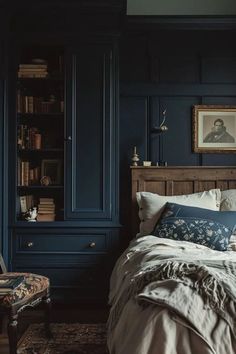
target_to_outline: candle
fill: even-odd
[[[136,154],[136,146],[134,146],[134,154]]]

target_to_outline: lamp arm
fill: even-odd
[[[163,120],[160,125],[159,128],[161,128],[164,124],[166,119],[165,115],[163,119]]]

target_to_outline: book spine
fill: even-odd
[[[45,69],[46,71],[47,67],[47,64],[19,64],[19,69],[31,69],[29,70],[36,69]]]
[[[26,196],[20,196],[20,205],[21,211],[22,213],[26,213],[27,211],[27,207]]]
[[[39,133],[35,133],[34,138],[34,148],[38,150],[41,149],[41,134]]]
[[[22,98],[20,90],[17,90],[17,113],[22,113]]]

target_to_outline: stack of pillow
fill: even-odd
[[[221,191],[218,189],[211,189],[211,190],[193,194],[173,196],[163,196],[148,192],[137,192],[137,201],[139,206],[140,230],[138,237],[151,234],[160,237],[171,238],[177,240],[189,241],[204,245],[216,250],[227,250],[228,245],[236,242],[236,236],[232,236],[236,231],[236,189]]]

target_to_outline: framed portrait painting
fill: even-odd
[[[45,185],[51,184],[53,185],[57,185],[61,184],[61,160],[55,159],[43,159],[41,165],[41,173],[42,177],[41,180],[44,181],[45,181],[47,177],[47,183],[42,183]]]
[[[205,105],[194,105],[193,108],[193,117],[192,115],[193,123],[193,148],[194,152],[205,153],[229,153],[236,152],[236,106]]]

